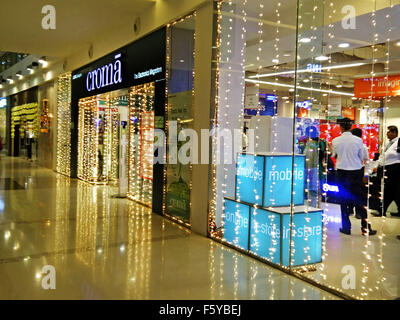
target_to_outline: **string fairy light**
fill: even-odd
[[[60,75],[57,80],[57,144],[56,171],[69,177],[71,173],[70,167],[71,159],[71,110],[70,106],[71,102],[71,73],[65,73],[67,74]]]

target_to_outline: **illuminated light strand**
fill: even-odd
[[[71,73],[66,73],[66,74],[59,76],[57,80],[57,141],[56,172],[69,176],[70,176],[71,172],[70,168],[71,154],[71,110],[70,106],[71,102]]]

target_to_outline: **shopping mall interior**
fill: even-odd
[[[400,1],[394,0],[183,0],[51,1],[3,1],[0,21],[0,55],[0,300],[343,300],[395,300],[400,298],[400,73]]]

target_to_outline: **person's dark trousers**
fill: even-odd
[[[27,151],[27,153],[28,159],[32,159],[32,139],[28,138]]]
[[[389,165],[385,167],[386,172],[385,173],[384,185],[383,202],[383,214],[386,215],[388,209],[391,203],[395,201],[399,211],[400,209],[400,164],[392,164],[394,165]],[[382,214],[382,208],[380,212]]]
[[[343,170],[337,169],[337,177],[340,189],[340,195],[341,199],[340,203],[341,207],[342,223],[342,229],[347,231],[351,231],[351,223],[349,217],[349,208],[356,207],[356,210],[361,217],[361,227],[366,231],[368,227],[367,220],[367,212],[365,208],[367,196],[366,198],[365,188],[364,184],[362,180],[364,170]]]

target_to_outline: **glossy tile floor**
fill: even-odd
[[[108,187],[93,186],[58,174],[21,159],[3,157],[0,161],[0,299],[298,299],[338,299],[330,294],[204,237],[199,236],[155,214],[132,201],[112,198],[113,190]],[[56,290],[46,290],[42,288],[42,268],[47,265],[55,266],[56,273]]]
[[[354,216],[350,218],[352,225],[352,235],[344,235],[338,231],[341,226],[340,206],[333,204],[323,204],[322,207],[328,217],[325,260],[323,264],[319,264],[316,272],[305,273],[305,275],[358,299],[396,299],[400,297],[400,241],[396,237],[400,232],[400,218],[393,217],[389,214],[385,218],[368,215],[373,228],[378,234],[367,238],[361,235],[361,223]],[[354,277],[354,283],[343,281],[346,275],[351,273]],[[394,202],[388,211],[397,212]]]

